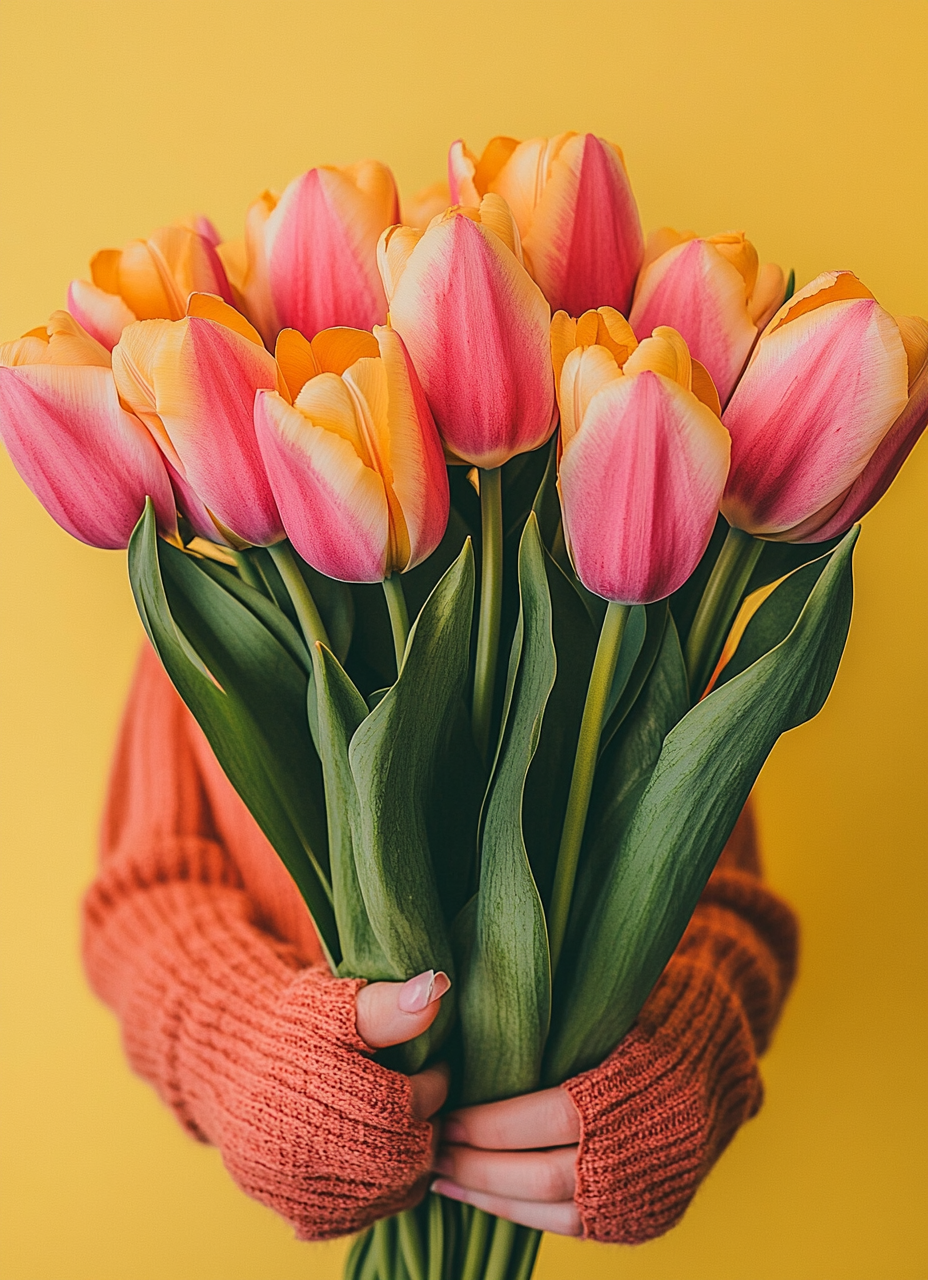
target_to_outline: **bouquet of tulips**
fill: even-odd
[[[817,714],[832,686],[850,622],[855,523],[883,494],[925,425],[928,408],[928,324],[890,316],[851,272],[826,272],[798,291],[739,232],[705,237],[660,230],[645,244],[621,151],[593,134],[493,141],[479,158],[458,142],[450,149],[449,183],[414,200],[403,225],[392,174],[379,163],[312,170],[250,207],[243,243],[224,243],[204,218],[98,254],[49,323],[0,349],[0,430],[19,473],[58,523],[87,544],[127,550],[134,594],[150,640],[229,777],[299,886],[335,974],[397,980],[441,967],[454,984],[432,1028],[389,1060],[410,1073],[437,1056],[451,1061],[456,1103],[499,1099],[558,1082],[602,1060],[629,1029],[677,943],[777,735]],[[539,1233],[431,1195],[416,1209],[379,1224],[355,1242],[347,1270],[366,1280],[526,1280],[534,1265]]]

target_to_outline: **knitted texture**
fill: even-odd
[[[361,983],[331,977],[297,891],[216,763],[201,732],[146,646],[124,717],[103,825],[100,871],[84,902],[84,957],[91,984],[120,1017],[127,1056],[196,1138],[216,1144],[233,1178],[247,1193],[278,1211],[303,1239],[323,1239],[351,1232],[412,1203],[422,1194],[431,1161],[431,1126],[411,1117],[409,1081],[374,1062],[355,1028],[355,994]],[[761,1103],[756,1057],[766,1044],[793,974],[796,930],[791,912],[760,883],[749,816],[739,823],[682,941],[633,1030],[605,1063],[565,1084],[582,1117],[576,1199],[586,1235],[600,1240],[637,1242],[659,1234],[678,1220],[700,1180],[738,1127]]]

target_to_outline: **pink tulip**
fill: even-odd
[[[133,240],[123,250],[106,249],[97,253],[91,261],[92,282],[73,280],[68,290],[68,309],[83,327],[110,351],[127,325],[141,319],[180,319],[185,315],[187,300],[192,292],[215,293],[231,304],[233,297],[227,276],[216,250],[219,235],[208,219],[199,216],[188,223],[180,223],[158,229],[146,240]]]
[[[518,233],[507,205],[500,197],[491,195],[482,200],[479,209],[451,208],[424,231],[406,227],[392,227],[381,239],[378,256],[389,303],[392,324],[409,350],[447,450],[456,460],[494,469],[516,454],[539,448],[551,435],[556,420],[549,348],[550,309],[543,295],[522,265]]]
[[[723,404],[727,401],[757,338],[782,301],[786,285],[781,268],[770,263],[759,267],[757,251],[740,231],[701,239],[665,228],[650,237],[645,262],[638,280],[629,320],[635,332],[649,333],[658,325],[671,325],[682,334],[694,356],[706,366],[718,389]]]
[[[510,205],[521,236],[526,264],[554,310],[562,308],[572,315],[606,304],[626,314],[643,254],[643,240],[640,221],[620,148],[592,134],[565,133],[552,138],[537,138],[523,142],[501,137],[492,139],[479,160],[459,141],[452,146],[448,161],[452,200],[475,206],[488,191],[502,195]]]
[[[676,331],[663,326],[626,356],[627,346],[613,324],[610,345],[578,345],[564,357],[559,380],[563,449],[558,473],[566,540],[576,572],[588,589],[608,600],[621,604],[648,603],[667,597],[690,577],[706,548],[713,531],[729,465],[730,439],[716,413],[696,393],[692,362],[686,344]],[[704,387],[701,393],[717,405],[714,388]],[[552,327],[563,343],[563,330],[557,322]]]
[[[881,495],[924,427],[924,358],[928,341],[923,321],[897,322],[877,304],[871,293],[848,271],[821,274],[780,309],[763,334],[723,416],[732,436],[732,467],[721,510],[732,525],[756,536],[791,541],[819,541],[845,529]]]
[[[263,465],[254,430],[253,411],[256,391],[281,386],[277,366],[247,319],[216,297],[194,294],[190,299],[188,317],[177,322],[149,321],[128,326],[113,353],[113,372],[120,396],[146,424],[184,483],[189,486],[221,533],[235,543],[269,545],[285,536]],[[194,526],[206,536],[193,513]]]
[[[386,301],[376,265],[376,246],[382,231],[398,219],[398,198],[393,176],[387,167],[372,160],[344,168],[318,167],[293,180],[279,198],[265,191],[248,212],[244,246],[223,246],[220,251],[244,309],[271,348],[281,328],[294,327],[310,338],[321,330],[335,326],[352,326],[366,330],[386,319]]]
[[[120,405],[110,366],[110,354],[67,313],[59,310],[51,316],[47,329],[39,329],[0,348],[0,434],[20,475],[55,521],[71,535],[92,546],[112,549],[125,547],[150,495],[163,533],[176,537],[176,516],[171,488],[161,456],[142,423]]]
[[[345,581],[376,582],[414,567],[432,553],[444,535],[449,509],[449,489],[441,443],[416,373],[401,338],[389,327],[376,327],[372,335],[343,329],[319,334],[311,345],[295,334],[288,352],[277,351],[281,367],[293,370],[301,363],[309,376],[290,404],[281,393],[259,391],[255,407],[255,423],[262,454],[288,537],[304,560],[325,574]],[[367,352],[345,365],[359,350]]]

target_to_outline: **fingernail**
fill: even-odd
[[[432,989],[429,997],[428,1004],[438,1000],[450,990],[452,983],[446,972],[440,971],[435,974]]]
[[[466,1192],[456,1184],[446,1179],[435,1179],[430,1186],[430,1191],[458,1201],[466,1201]]]
[[[424,1010],[432,1000],[437,975],[430,969],[406,981],[401,988],[398,997],[398,1006],[400,1010],[409,1013],[415,1013]]]

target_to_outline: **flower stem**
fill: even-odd
[[[270,545],[268,549],[280,574],[292,602],[305,639],[310,650],[318,641],[331,649],[330,642],[323,622],[309,588],[298,566],[294,552],[288,540]]]
[[[612,683],[630,606],[610,601],[605,615],[595,657],[582,718],[557,862],[549,916],[549,931],[552,977],[557,968],[564,942],[598,754],[604,713]]]
[[[695,701],[702,695],[714,671],[732,623],[740,606],[750,578],[764,545],[762,541],[743,531],[732,527],[728,532],[700,602],[688,636],[685,657],[691,696]]]
[[[231,553],[236,563],[242,581],[264,594],[265,588],[260,572],[244,551],[233,550]]]
[[[515,1224],[506,1219],[498,1218],[495,1223],[493,1235],[484,1274],[484,1280],[506,1280],[518,1230]]]
[[[516,1267],[511,1280],[530,1280],[542,1237],[542,1232],[534,1229],[524,1228],[525,1234],[522,1242]]]
[[[483,1280],[484,1275],[483,1266],[483,1261],[488,1231],[491,1219],[490,1215],[479,1209],[475,1209],[471,1218],[470,1228],[468,1233],[467,1246],[460,1280]]]
[[[397,1216],[399,1244],[405,1266],[412,1280],[426,1280],[425,1265],[421,1237],[414,1210],[407,1210]]]
[[[383,588],[389,614],[395,653],[397,678],[402,666],[409,630],[409,618],[400,574],[394,574],[383,580]]]
[[[443,1202],[439,1196],[433,1194],[429,1196],[428,1207],[428,1280],[442,1280],[444,1273],[444,1249],[445,1243]]]
[[[483,760],[488,760],[495,677],[499,642],[502,598],[502,559],[503,545],[501,468],[480,471],[480,491],[482,538],[481,559],[481,589],[472,714],[474,738]]]

